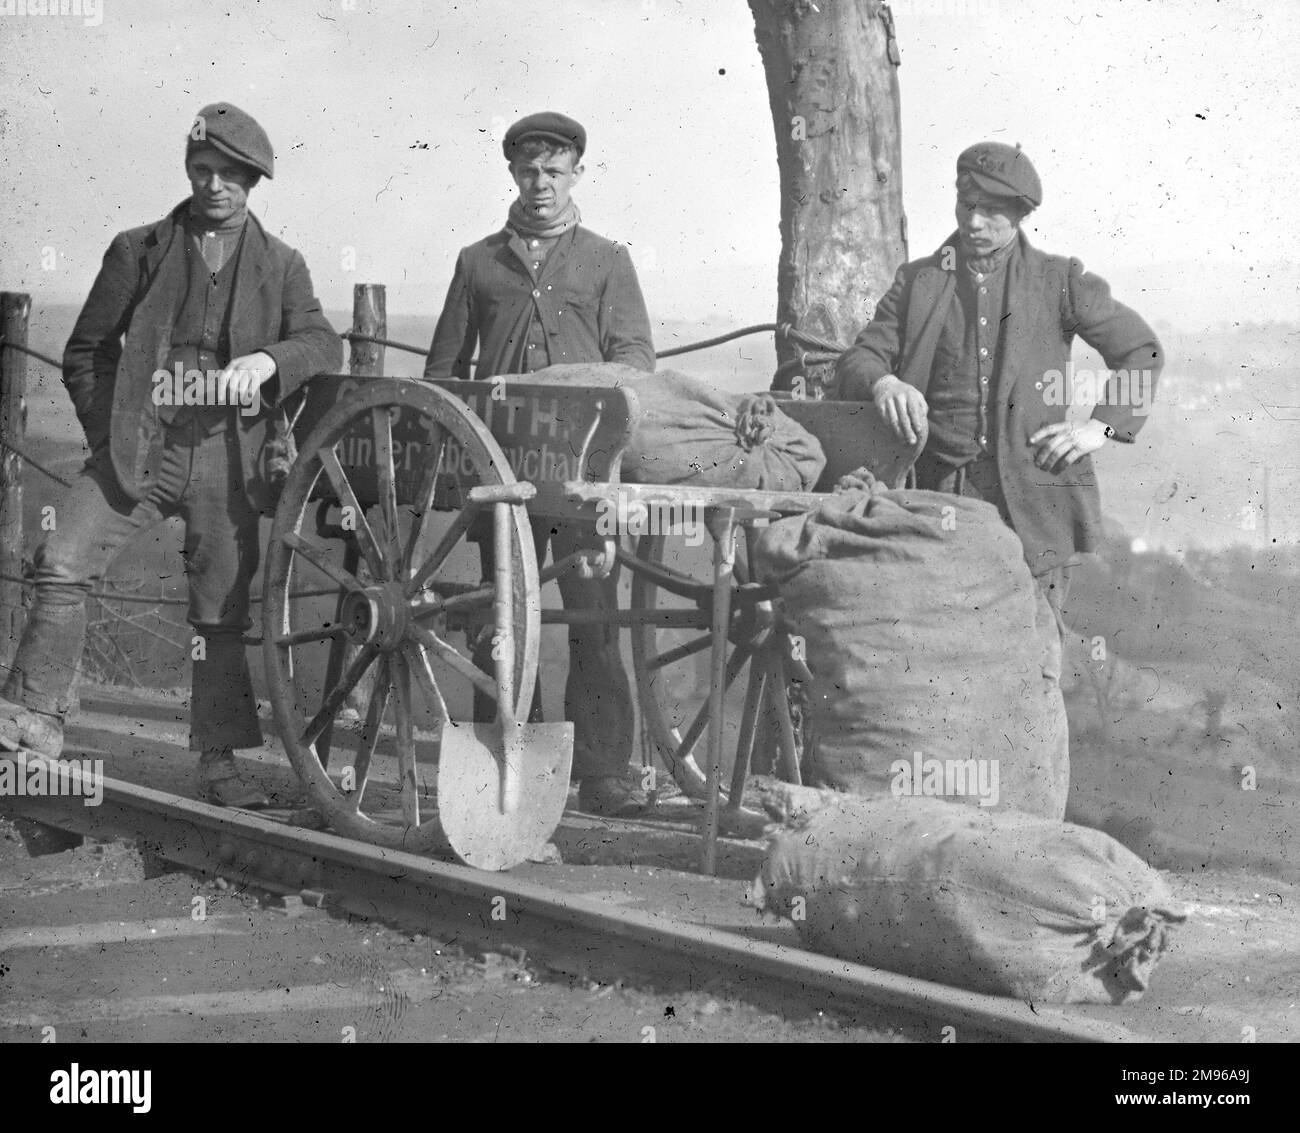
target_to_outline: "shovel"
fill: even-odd
[[[514,584],[510,539],[510,503],[494,503],[495,663],[498,690],[497,717],[493,724],[443,724],[437,783],[439,820],[451,849],[467,865],[486,870],[505,870],[525,860],[549,840],[560,821],[567,799],[573,750],[573,724],[523,724],[514,717],[514,679],[515,657],[512,613]]]

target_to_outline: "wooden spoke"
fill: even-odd
[[[352,574],[329,561],[324,549],[295,532],[289,531],[282,535],[283,542],[323,574],[345,589],[357,591],[365,589],[363,584]]]
[[[481,583],[458,582],[446,579],[435,578],[426,581],[421,595],[411,599],[413,604],[421,602],[424,595],[431,593],[445,599],[460,598],[468,596],[471,602],[475,602],[481,598],[484,587]]]
[[[681,760],[689,753],[702,734],[707,726],[709,717],[709,700],[706,698],[696,714],[675,753],[675,758]],[[727,663],[724,690],[729,690],[741,669],[749,658],[751,650],[737,647],[733,652]]]
[[[750,669],[740,723],[738,739],[728,800],[730,807],[737,808],[742,805],[745,785],[751,765],[759,707],[763,701],[767,680],[767,668],[757,659]]]
[[[393,684],[401,805],[403,820],[408,826],[414,827],[420,824],[419,792],[416,770],[415,743],[411,709],[411,675],[404,657],[398,652],[392,655]]]
[[[646,666],[647,671],[654,671],[666,666],[677,662],[709,648],[712,638],[712,634],[704,634],[688,642],[647,659]]]
[[[348,693],[354,688],[377,655],[379,650],[373,645],[369,644],[362,647],[347,669],[339,683],[325,695],[319,709],[307,725],[299,740],[305,746],[313,743],[333,721],[343,704]]]
[[[392,577],[396,579],[403,559],[397,509],[396,478],[393,449],[392,422],[394,410],[383,406],[372,409],[371,413],[375,442],[375,459],[378,482],[380,513],[382,517],[385,539],[385,556],[393,567]]]
[[[489,696],[495,701],[497,697],[497,687],[494,679],[482,671],[469,659],[464,656],[425,625],[418,623],[408,625],[408,633],[427,649],[473,684],[475,688]]]
[[[388,578],[384,551],[377,542],[373,531],[338,458],[335,446],[325,446],[318,451],[318,456],[342,507],[349,509],[355,525],[355,533],[368,566],[375,578]]]
[[[313,630],[288,631],[278,636],[275,640],[276,645],[292,646],[333,639],[343,635],[343,627],[335,625]]]
[[[437,571],[478,516],[479,506],[469,501],[462,509],[426,559],[415,567],[412,576],[405,587],[408,597],[418,592]]]
[[[441,604],[439,612],[447,613],[465,609],[469,609],[492,604],[495,597],[495,586],[478,586],[446,598]]]
[[[428,654],[423,646],[412,643],[405,650],[409,666],[436,717],[435,727],[441,728],[450,718],[445,701],[437,682]]]
[[[436,443],[431,443],[427,456],[427,461],[413,505],[414,520],[402,565],[402,579],[409,579],[415,566],[425,552],[428,541],[426,533],[429,518],[432,513],[439,469],[444,455],[447,435],[445,430],[435,424],[430,424],[431,433],[436,431]]]
[[[354,792],[348,799],[349,805],[354,812],[358,811],[368,781],[371,763],[391,689],[390,671],[387,658],[381,656],[376,667],[376,675],[353,764],[355,781]]]

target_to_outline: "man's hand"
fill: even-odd
[[[872,397],[878,410],[897,436],[910,444],[915,444],[924,429],[928,413],[928,406],[922,393],[915,387],[890,374],[882,377],[874,383]]]
[[[216,394],[219,404],[253,406],[259,389],[276,374],[276,362],[270,355],[263,352],[256,352],[233,359],[218,376],[216,383]]]
[[[1075,463],[1084,456],[1101,448],[1111,434],[1111,428],[1095,417],[1081,423],[1059,422],[1045,426],[1029,438],[1030,445],[1038,446],[1034,455],[1036,465],[1042,469],[1058,472]]]

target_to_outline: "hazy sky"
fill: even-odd
[[[0,14],[0,106],[7,219],[0,237],[0,284],[61,300],[82,299],[114,231],[156,219],[186,195],[182,140],[197,108],[224,98],[256,115],[276,147],[276,179],[255,189],[251,205],[268,226],[303,251],[326,306],[347,309],[354,282],[386,282],[390,311],[437,314],[458,248],[499,228],[514,192],[499,150],[499,135],[517,116],[548,107],[583,120],[590,135],[586,178],[575,193],[588,227],[631,244],[654,316],[765,322],[774,310],[779,206],[772,126],[750,12],[744,0],[554,0],[423,4],[385,0],[232,0],[212,5],[158,0],[99,0],[99,18]],[[1300,3],[1196,0],[894,0],[901,52],[903,186],[914,256],[929,252],[951,229],[955,154],[982,137],[1022,143],[1043,176],[1046,202],[1030,224],[1030,239],[1050,250],[1078,255],[1150,317],[1193,328],[1200,320],[1296,318],[1300,231],[1293,212],[1295,154],[1300,151]]]

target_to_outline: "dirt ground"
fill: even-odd
[[[883,1042],[906,1041],[904,1034],[824,1014],[771,1013],[714,987],[661,993],[649,988],[578,982],[502,955],[474,956],[444,941],[314,909],[267,907],[256,895],[181,872],[146,879],[139,853],[127,843],[98,843],[37,859],[29,858],[11,825],[0,821],[0,1042],[40,1042],[47,1027],[54,1027],[57,1041],[270,1042]]]

